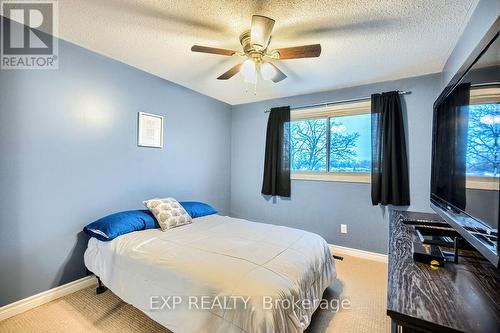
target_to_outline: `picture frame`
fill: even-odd
[[[137,144],[140,147],[163,148],[164,135],[163,131],[164,131],[163,127],[164,117],[159,115],[152,114],[143,112],[139,112],[138,115]]]

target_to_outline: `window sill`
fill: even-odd
[[[362,183],[371,184],[371,173],[339,173],[329,172],[331,173],[323,172],[291,172],[291,180],[318,181],[341,182]],[[487,177],[467,177],[466,182],[466,188],[471,189],[490,190],[494,190],[498,191],[500,184],[500,179],[494,179]]]
[[[319,181],[339,182],[360,183],[364,183],[368,184],[371,183],[371,173],[357,173],[347,172],[343,173],[337,172],[291,172],[291,180]]]
[[[492,190],[497,191],[499,190],[500,183],[500,179],[498,178],[486,177],[474,177],[468,176],[470,177],[466,177],[466,188],[469,189]]]

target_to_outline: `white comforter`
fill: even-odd
[[[104,284],[123,300],[138,308],[154,320],[175,332],[301,332],[309,325],[312,314],[317,307],[324,291],[335,279],[335,268],[327,243],[318,235],[301,230],[215,215],[194,219],[194,223],[162,232],[159,228],[135,232],[121,236],[109,242],[90,239],[84,258],[87,268],[101,278]]]

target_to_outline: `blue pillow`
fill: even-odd
[[[182,201],[184,202],[179,202],[187,212],[192,218],[196,218],[214,214],[218,213],[217,212],[214,208],[209,205],[205,203],[192,201]]]
[[[109,241],[121,235],[129,233],[134,231],[155,228],[159,228],[157,221],[149,210],[134,210],[130,211],[126,211],[112,214],[102,218],[84,227],[84,232],[90,236],[102,241]]]

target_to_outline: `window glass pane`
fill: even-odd
[[[482,104],[478,105],[469,105],[469,115],[467,145],[467,175],[485,177],[500,177],[499,167],[500,159],[500,104]]]
[[[327,126],[327,119],[323,118],[324,119],[316,119],[296,121],[292,121],[290,125],[291,145],[291,169],[297,171],[326,171],[327,139],[326,140]]]
[[[370,172],[371,168],[371,114],[356,115],[330,118],[330,172]]]

